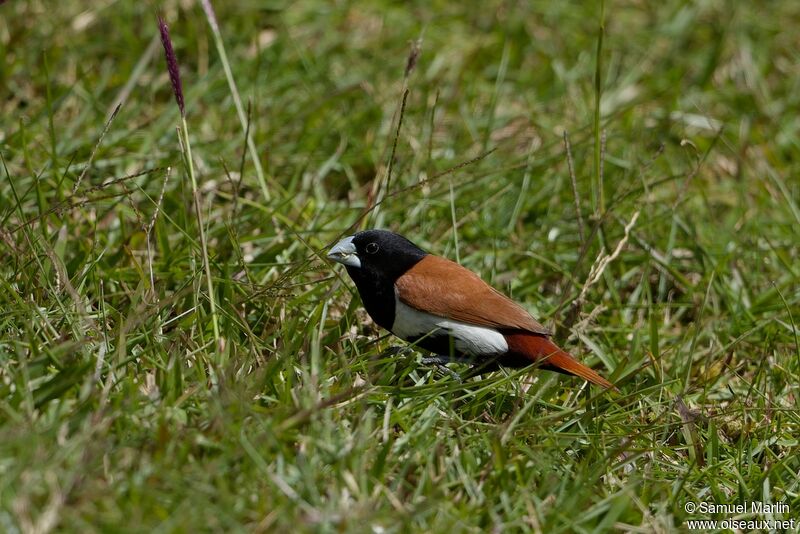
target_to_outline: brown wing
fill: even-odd
[[[447,259],[432,255],[427,255],[395,282],[399,300],[414,308],[439,316],[453,319],[470,324],[498,328],[517,329],[544,335],[550,335],[549,331],[539,323],[522,307],[481,280],[475,273]]]

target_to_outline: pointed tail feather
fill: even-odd
[[[546,337],[527,333],[505,334],[509,352],[517,356],[521,356],[533,362],[540,364],[543,368],[565,373],[580,377],[589,382],[608,389],[617,389],[613,384],[601,376],[595,371],[579,362],[568,353],[561,349]]]

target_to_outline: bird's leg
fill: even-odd
[[[447,367],[447,363],[454,361],[452,357],[434,354],[429,356],[422,356],[421,362],[423,365],[434,366],[441,372],[448,375],[455,380],[459,382],[463,381],[461,376],[455,371]]]
[[[424,356],[421,359],[421,363],[425,365],[431,365],[442,366],[447,364],[453,360],[448,356],[446,356],[435,354],[432,355]]]

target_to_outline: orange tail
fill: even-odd
[[[522,356],[529,360],[540,364],[543,368],[566,373],[580,377],[589,382],[608,389],[616,389],[614,385],[590,368],[580,363],[568,353],[561,349],[546,337],[527,333],[504,334],[508,345],[509,353],[518,356]]]

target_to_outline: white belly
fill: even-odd
[[[508,349],[507,342],[502,334],[491,328],[473,325],[453,320],[447,319],[417,310],[403,303],[395,296],[395,317],[391,332],[404,340],[414,339],[427,334],[445,333],[451,336],[456,350],[473,357],[504,354]]]

